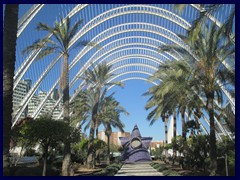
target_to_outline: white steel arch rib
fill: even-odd
[[[106,21],[115,17],[121,16],[127,14],[135,13],[144,14],[152,14],[166,19],[171,21],[176,24],[182,27],[187,30],[188,29],[192,26],[185,20],[179,16],[167,10],[160,8],[152,6],[146,5],[125,5],[127,6],[123,6],[112,9],[105,12],[97,16],[87,23],[76,35],[76,37],[80,37],[90,30],[97,26],[98,25]],[[71,43],[71,45],[75,43],[76,42],[78,38],[74,38]],[[131,10],[134,8],[136,8],[136,10]],[[151,10],[158,10],[155,12]]]
[[[118,35],[122,33],[129,32],[141,31],[142,32],[154,33],[155,34],[163,37],[173,42],[180,42],[176,44],[179,44],[181,47],[185,43],[181,42],[181,46],[180,43],[181,39],[175,34],[174,33],[168,34],[164,34],[166,29],[164,29],[160,26],[154,25],[155,24],[136,22],[132,22],[134,23],[127,23],[115,26],[108,29],[101,33],[96,37],[91,40],[94,42],[100,43],[99,44],[113,36]],[[92,49],[94,48],[92,47],[84,47],[76,56],[72,62],[71,61],[70,67],[75,65],[84,55]],[[163,44],[167,44],[165,43],[163,42]],[[138,25],[137,26],[137,27],[134,26]]]
[[[33,5],[25,15],[20,18],[18,22],[18,27],[17,36],[18,38],[25,29],[32,19],[34,18],[44,5],[45,4],[37,4]]]
[[[120,81],[120,82],[124,82],[130,80],[141,80],[149,82],[151,82],[147,80],[149,79],[143,77],[139,77],[135,76],[137,77],[131,77],[125,78],[121,80]],[[115,86],[116,85],[113,85],[109,87],[108,90],[109,90]],[[153,82],[152,82],[151,83],[155,85],[157,84]]]

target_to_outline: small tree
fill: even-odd
[[[14,157],[14,162],[11,162],[15,164],[13,165],[16,166],[18,162],[23,155],[25,150],[34,146],[34,142],[31,142],[30,139],[26,138],[25,132],[27,127],[29,126],[24,126],[25,124],[31,121],[33,121],[33,119],[28,117],[26,117],[22,119],[18,121],[18,122],[11,130],[11,144],[10,148],[13,149],[16,147],[20,147],[21,148],[18,157]]]
[[[217,143],[218,153],[218,172],[220,175],[233,176],[235,175],[235,141],[233,141],[229,140],[227,136],[223,136],[225,137],[222,137],[223,141]],[[225,172],[222,170],[225,169]]]
[[[87,149],[88,143],[88,139],[82,139],[84,140],[80,140],[82,141],[72,145],[71,150],[72,148],[72,152],[74,155],[73,154],[72,158],[73,163],[74,161],[82,164],[85,164],[87,159],[87,153],[88,147]]]
[[[78,154],[80,155],[78,157],[81,162],[85,164],[87,162],[87,158],[88,146],[90,142],[89,143],[89,139],[84,139],[79,143],[74,145],[73,147],[73,151]],[[101,155],[106,153],[106,148],[107,144],[103,141],[98,139],[94,139],[94,147],[93,151],[96,152],[96,157],[99,157],[99,160]],[[100,161],[99,162],[100,164]]]
[[[63,142],[71,131],[69,127],[65,122],[52,120],[50,117],[46,116],[42,116],[34,121],[30,121],[23,124],[21,128],[19,130],[19,134],[20,132],[22,138],[26,140],[27,142],[31,142],[33,144],[40,144],[40,145],[43,150],[43,170],[42,175],[46,177],[46,172],[47,160],[49,152],[49,148],[52,147],[52,148],[56,146],[59,142]]]

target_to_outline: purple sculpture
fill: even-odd
[[[119,137],[120,140],[123,147],[122,157],[122,161],[123,161],[126,163],[131,163],[143,161],[151,161],[151,159],[150,155],[148,151],[148,148],[152,139],[152,137],[141,137],[141,135],[137,126],[138,125],[135,125],[131,134],[130,138],[128,137]]]

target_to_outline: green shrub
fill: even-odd
[[[159,164],[155,162],[151,162],[150,164],[153,168],[154,165]]]
[[[93,174],[93,176],[107,176],[106,170],[104,169],[100,171]]]
[[[165,165],[162,165],[157,169],[160,173],[161,172],[168,169],[167,168]]]
[[[119,171],[121,169],[122,165],[123,164],[118,164],[115,163],[110,165],[112,167],[116,167]]]
[[[166,170],[165,170],[162,172],[164,176],[179,176],[181,175],[176,172],[169,169],[168,169]]]
[[[107,166],[106,168],[106,172],[117,172],[118,170],[118,168],[113,166]]]
[[[114,163],[115,164],[112,164],[108,166],[104,169],[101,171],[93,174],[93,176],[114,176],[122,166],[122,164],[118,164]]]
[[[182,176],[180,174],[174,171],[172,172],[167,176]]]
[[[152,166],[154,169],[158,169],[160,166],[160,164],[155,164]]]

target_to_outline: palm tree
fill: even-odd
[[[150,120],[150,125],[153,125],[156,121],[158,119],[161,117],[162,121],[164,122],[165,132],[165,145],[169,144],[168,143],[168,123],[169,113],[169,108],[167,104],[166,105],[163,99],[165,98],[166,100],[166,96],[162,96],[159,86],[154,86],[147,90],[149,91],[143,94],[146,96],[151,96],[148,101],[145,107],[146,110],[148,110],[152,108],[155,108],[148,114],[147,119],[149,122]],[[165,151],[165,155],[167,156],[167,151]]]
[[[90,126],[90,136],[88,146],[89,148],[91,139],[92,139],[92,143],[94,143],[94,137],[91,136],[94,135],[94,129],[95,125],[93,121],[92,120],[93,111],[95,104],[96,95],[92,88],[91,88],[80,91],[79,93],[76,97],[71,105],[72,105],[73,116],[72,120],[72,124],[76,125],[76,124],[80,123],[80,125],[84,125],[82,124],[87,123],[85,126],[84,131],[86,131]],[[93,156],[94,156],[94,146],[95,145],[91,144],[91,150],[92,156],[90,157],[88,157],[88,160],[86,160],[92,162],[90,163],[88,168],[94,168],[95,164]],[[90,158],[92,158],[91,161],[89,159]],[[94,115],[95,117],[97,116],[95,115]]]
[[[94,143],[93,145],[94,137],[94,132],[96,128],[96,136],[97,138],[98,131],[98,127],[100,124],[99,120],[97,117],[98,111],[99,113],[101,101],[105,95],[107,91],[107,87],[114,85],[122,86],[123,84],[120,82],[108,82],[108,80],[115,74],[110,73],[111,67],[113,66],[109,65],[108,66],[105,62],[103,63],[96,66],[98,67],[92,67],[91,71],[90,69],[86,70],[85,74],[83,78],[81,78],[85,80],[86,84],[90,86],[90,88],[94,95],[94,100],[93,98],[94,103],[91,116],[90,132],[89,137],[90,141],[89,139],[88,155],[87,162],[88,168],[93,168],[94,166],[94,147],[93,149]]]
[[[212,19],[212,18],[216,12],[219,12],[224,5],[225,4],[200,4],[199,8],[200,10],[198,14],[196,19],[193,22],[193,24],[189,31],[189,34],[191,38],[193,38],[197,37],[197,35],[201,30],[202,25],[206,22],[208,18]],[[223,24],[221,28],[226,36],[228,37],[231,42],[235,44],[235,34],[233,34],[232,30],[235,18],[235,7],[234,7],[230,14],[222,24]],[[174,8],[180,11],[180,14],[187,6],[187,4],[176,4],[175,3]]]
[[[99,106],[99,103],[97,103],[105,90],[106,87],[109,87],[113,85],[121,86],[122,88],[123,84],[120,82],[108,82],[109,79],[115,75],[111,73],[109,73],[112,67],[111,65],[107,65],[106,62],[102,62],[104,63],[97,65],[97,67],[92,67],[92,70],[88,69],[87,71],[86,69],[85,77],[83,78],[86,82],[86,84],[90,85],[94,90],[97,95],[96,98],[96,107],[95,105],[96,111]],[[98,128],[100,124],[97,120],[95,126],[96,131],[95,133],[97,138],[98,132]]]
[[[3,110],[3,161],[4,175],[8,175],[9,171],[9,165],[10,167],[9,159],[10,137],[10,133],[12,122],[11,123],[12,118],[13,106],[12,102],[13,86],[13,81],[15,65],[16,57],[16,48],[18,17],[18,11],[19,5],[17,4],[6,4],[5,7],[4,23],[3,42],[3,105],[4,103]]]
[[[188,61],[181,61],[168,61],[162,64],[154,74],[149,79],[153,81],[161,80],[161,83],[157,87],[150,89],[148,95],[152,95],[152,99],[149,101],[156,101],[155,104],[145,106],[150,108],[154,106],[167,106],[167,110],[173,112],[177,109],[179,114],[181,112],[182,128],[182,136],[185,141],[186,137],[185,118],[185,113],[187,110],[190,116],[192,113],[193,109],[200,107],[201,103],[199,98],[191,87],[194,82],[191,78],[193,69],[187,62]],[[175,115],[174,117],[176,117],[176,113]]]
[[[69,71],[68,62],[70,50],[77,47],[84,45],[96,45],[93,43],[88,43],[85,41],[81,41],[71,48],[70,43],[73,38],[77,32],[83,20],[77,21],[71,28],[71,23],[69,17],[64,20],[61,18],[60,22],[55,22],[54,27],[52,27],[46,24],[40,23],[37,26],[37,30],[47,31],[48,33],[52,34],[51,38],[47,37],[37,41],[31,45],[26,48],[23,52],[25,54],[37,49],[42,48],[42,50],[37,57],[37,61],[48,55],[56,53],[60,53],[63,57],[63,65],[62,69],[63,69],[61,76],[60,83],[60,87],[63,93],[63,120],[69,125],[70,121],[69,116]],[[70,174],[71,153],[70,150],[70,142],[68,139],[65,143],[64,150],[64,157],[62,167],[62,176],[69,176]]]
[[[219,83],[220,82],[226,86],[227,84],[231,89],[233,88],[232,83],[235,78],[234,72],[228,69],[224,66],[222,62],[226,60],[234,64],[235,58],[235,47],[226,37],[222,28],[217,28],[215,23],[212,23],[209,28],[207,26],[201,27],[203,28],[196,37],[188,39],[187,43],[191,49],[191,50],[198,59],[193,61],[193,57],[190,53],[178,46],[172,45],[163,46],[161,50],[168,51],[175,50],[185,55],[184,57],[188,56],[194,69],[191,77],[195,82],[191,87],[196,89],[196,92],[206,100],[206,104],[205,108],[208,113],[209,118],[210,122],[210,155],[211,161],[210,168],[211,172],[210,175],[215,175],[217,166],[217,159],[215,130],[214,115],[214,100],[217,100],[220,104],[222,101],[222,96],[223,92]]]
[[[75,127],[78,125],[82,127],[84,123],[86,123],[91,115],[91,112],[90,114],[92,107],[91,98],[89,97],[90,95],[88,91],[85,91],[81,90],[76,97],[72,103],[70,104],[70,108],[72,112],[71,121],[70,125],[74,127]],[[85,127],[89,127],[89,125]]]
[[[105,98],[104,99],[102,105],[102,109],[99,115],[99,119],[101,119],[103,124],[105,128],[105,133],[107,136],[108,151],[107,152],[108,156],[107,157],[107,163],[109,166],[110,162],[110,137],[112,133],[112,125],[114,128],[118,128],[121,132],[124,132],[124,125],[121,121],[120,118],[120,114],[123,113],[126,115],[130,115],[129,114],[124,108],[119,105],[119,101],[118,103],[113,97],[113,94]]]
[[[122,131],[124,126],[121,122],[120,119],[120,114],[123,113],[128,114],[119,104],[113,97],[114,93],[113,93],[109,96],[106,97],[106,88],[103,93],[102,93],[99,101],[99,105],[97,114],[95,114],[95,119],[97,120],[104,125],[106,130],[105,132],[108,138],[111,134],[111,126],[118,128]],[[73,107],[74,115],[77,118],[72,121],[76,123],[74,124],[81,122],[81,125],[86,122],[88,122],[87,123],[84,130],[85,130],[90,127],[93,121],[92,120],[92,112],[94,108],[95,102],[95,97],[96,95],[92,88],[87,89],[89,90],[80,91],[80,92],[76,97],[73,103],[72,102]],[[90,166],[94,168],[95,164],[94,158],[93,160],[93,165]],[[93,157],[95,156],[94,151],[96,148],[95,146],[93,152]]]

